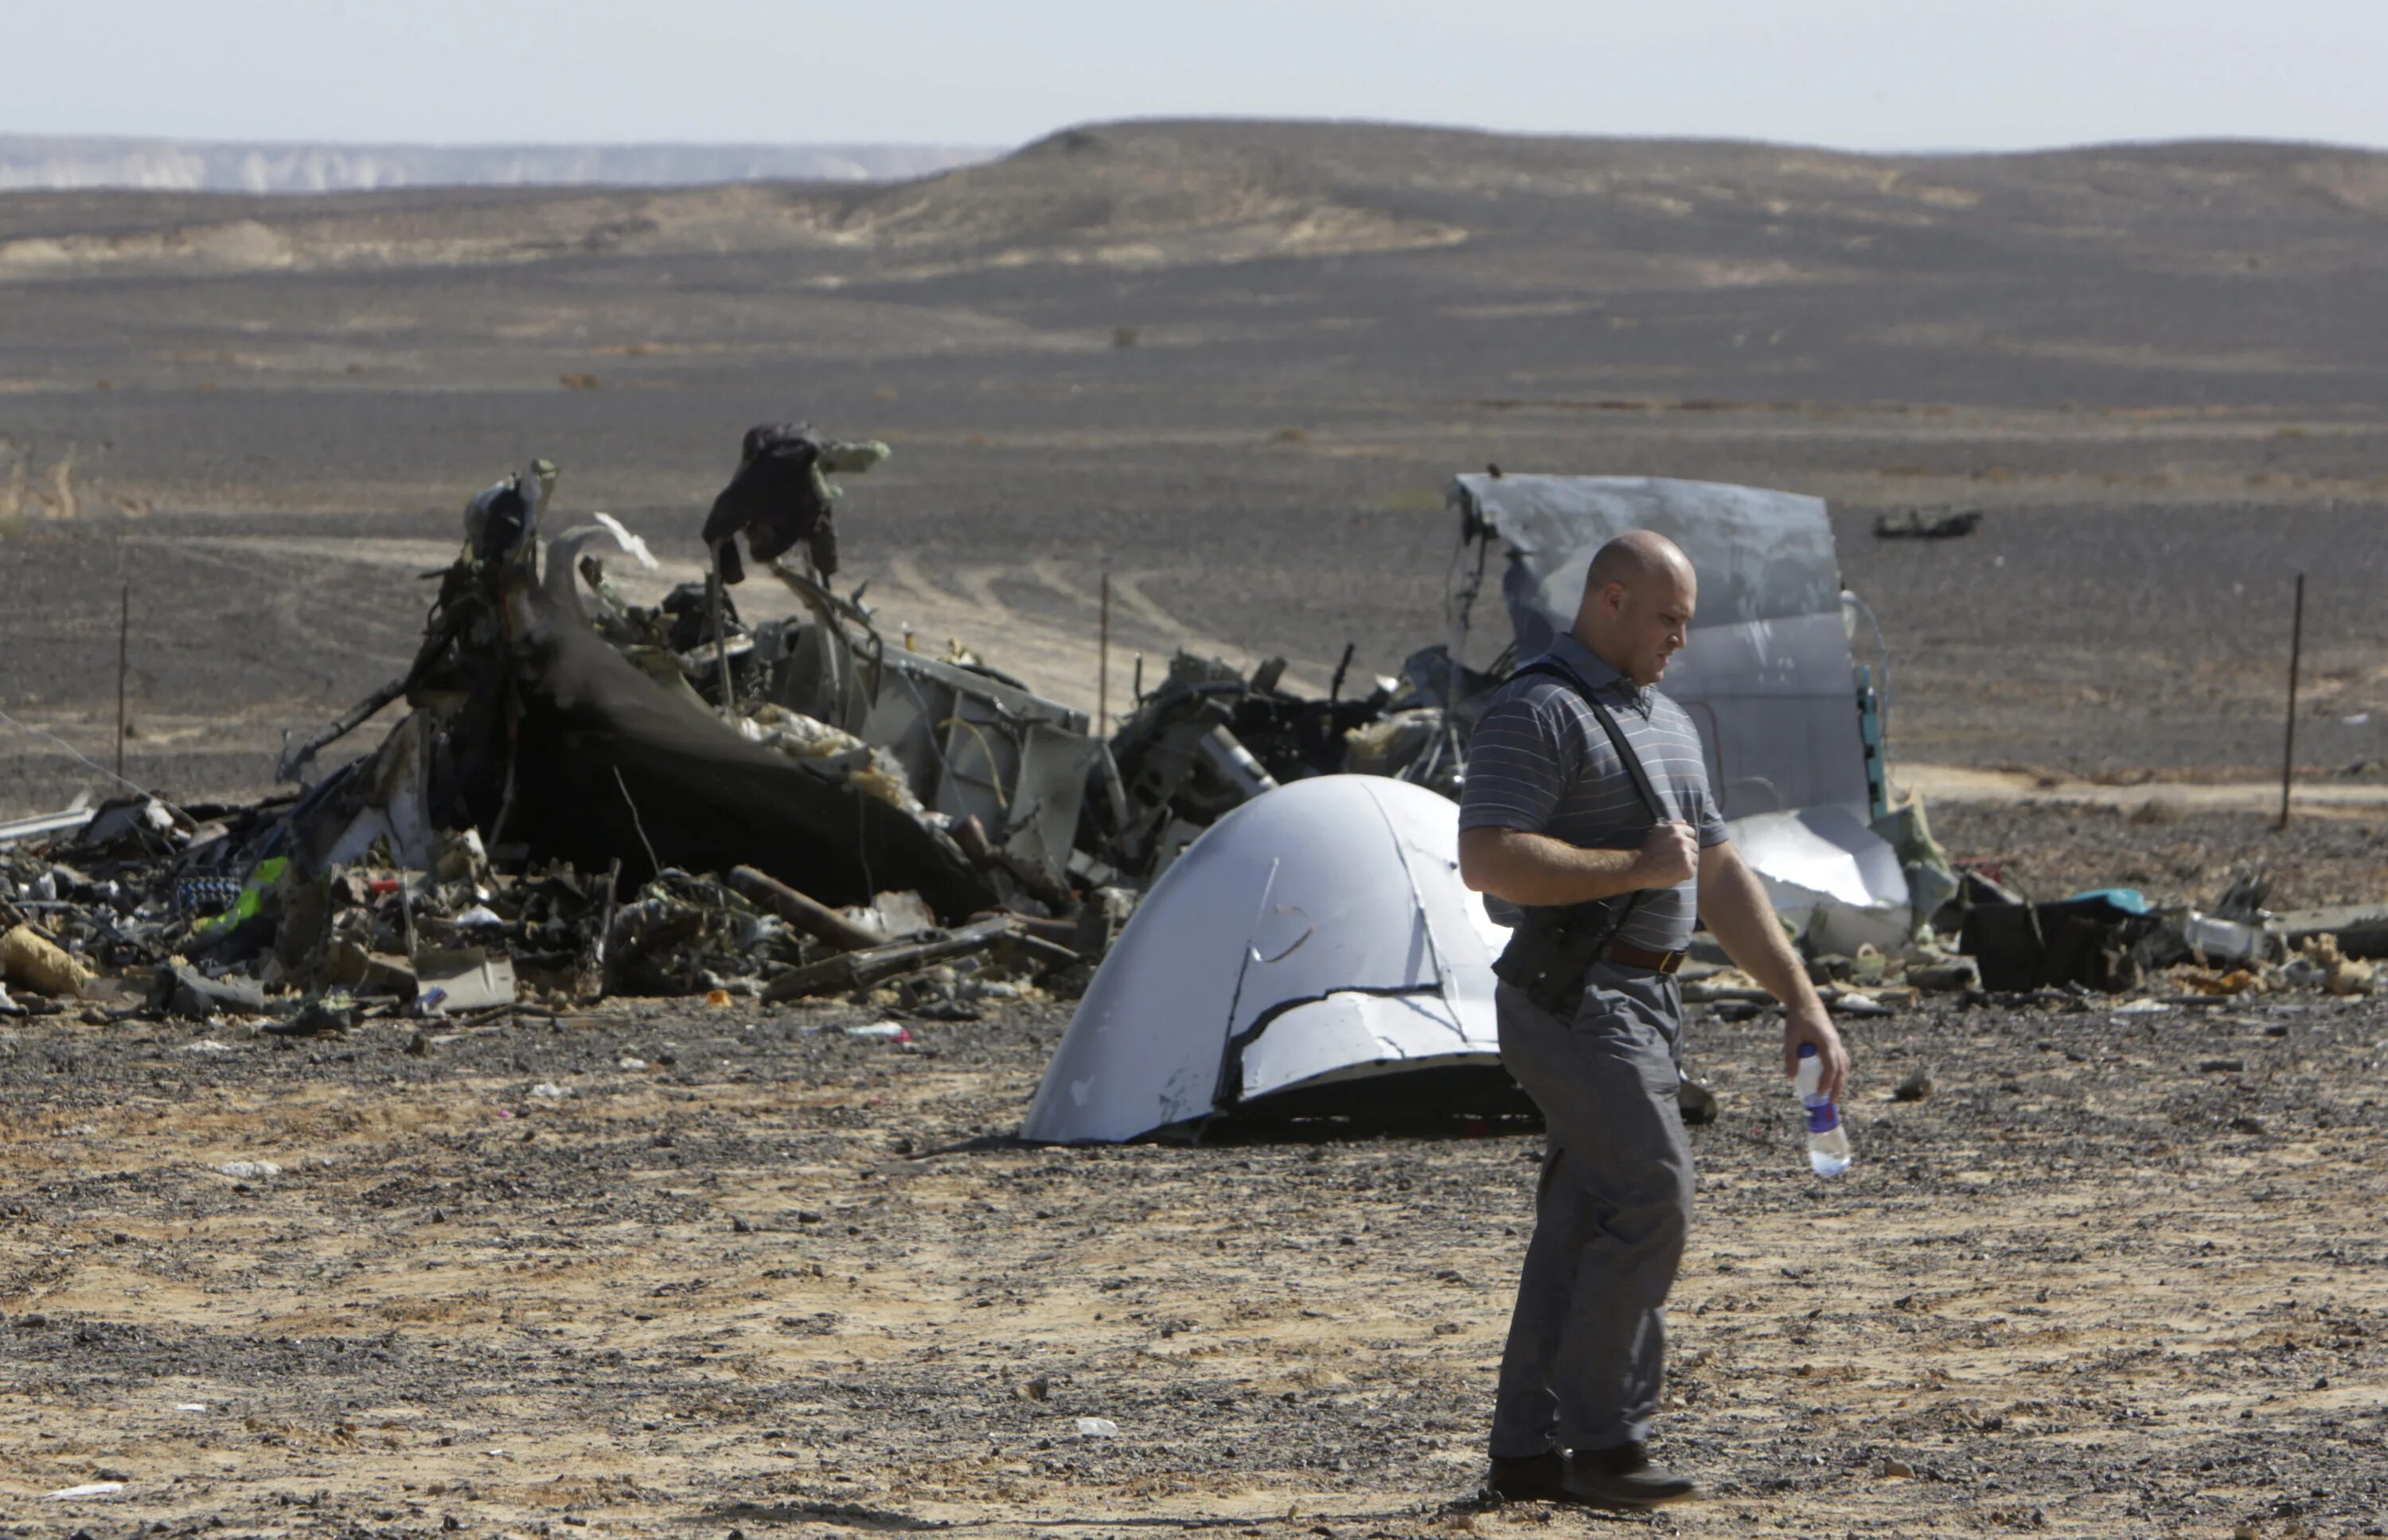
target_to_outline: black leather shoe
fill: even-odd
[[[1637,1442],[1602,1450],[1575,1452],[1566,1462],[1563,1501],[1587,1507],[1641,1509],[1689,1499],[1696,1494],[1694,1483],[1649,1461],[1644,1445]]]
[[[1484,1485],[1487,1495],[1499,1502],[1549,1501],[1569,1502],[1566,1483],[1569,1470],[1563,1455],[1554,1451],[1530,1457],[1493,1457]]]

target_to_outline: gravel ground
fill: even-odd
[[[436,1035],[414,1055],[405,1026],[294,1048],[218,1029],[19,1020],[0,1042],[0,1309],[10,1372],[0,1396],[0,1526],[18,1534],[654,1534],[837,1535],[953,1527],[1000,1537],[1205,1530],[1353,1537],[1539,1533],[1552,1510],[1474,1503],[1489,1396],[1541,1141],[1531,1126],[1242,1132],[1193,1147],[1043,1150],[1010,1140],[1067,1010],[1033,1002],[979,1025],[916,1025],[909,1048],[845,1036],[850,1007],[766,1014],[625,1001],[589,1016]],[[1705,1501],[1620,1524],[1663,1534],[2224,1535],[2371,1534],[2388,1504],[2388,1262],[2380,1005],[2318,1000],[2151,1014],[1942,1006],[1853,1024],[1855,1170],[1829,1184],[1807,1174],[1765,1023],[1696,1022],[1693,1058],[1723,1100],[1721,1121],[1696,1130],[1702,1211],[1677,1304],[1661,1453],[1704,1480]],[[1937,1091],[1904,1105],[1887,1088],[1922,1067]],[[44,1496],[91,1481],[124,1483],[107,1497]],[[225,1175],[238,1160],[272,1161],[278,1175]]]
[[[2146,802],[2129,810],[2081,804],[1948,802],[1930,805],[1932,831],[1953,860],[1983,862],[2033,900],[2057,900],[2094,887],[2138,887],[2157,903],[2212,904],[2237,876],[2258,871],[2272,878],[2270,908],[2284,909],[2388,902],[2388,844],[2373,818],[2306,814],[2280,829],[2276,814],[2179,810],[2166,802],[2162,786],[2150,786]]]

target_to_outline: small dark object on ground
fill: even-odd
[[[1877,538],[1910,538],[1940,539],[1968,536],[1979,525],[1984,514],[1977,509],[1956,510],[1944,508],[1914,510],[1880,515],[1876,520],[1874,533]]]
[[[221,1014],[264,1015],[266,1008],[262,989],[256,982],[210,978],[192,966],[170,963],[159,966],[153,987],[153,1007],[177,1016],[203,1018]]]
[[[356,1027],[359,1012],[353,1003],[318,1000],[308,1003],[296,1016],[268,1025],[261,1029],[272,1036],[302,1037],[343,1034]]]

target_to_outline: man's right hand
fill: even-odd
[[[1671,888],[1692,879],[1697,869],[1698,850],[1693,827],[1684,822],[1670,821],[1656,825],[1644,841],[1635,861],[1636,886],[1651,890]]]

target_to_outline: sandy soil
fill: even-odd
[[[2334,817],[2301,811],[2285,830],[2278,826],[2276,788],[2268,813],[2170,804],[2160,789],[2122,806],[2098,802],[1956,801],[1927,803],[1930,827],[1951,859],[1981,863],[2030,899],[2055,901],[2090,889],[2118,886],[2141,889],[2155,903],[2210,906],[2242,875],[2261,875],[2271,881],[2268,907],[2279,910],[2349,904],[2379,904],[2388,898],[2388,841],[2381,835],[2382,814],[2352,812]]]
[[[9,1370],[0,1398],[0,1519],[19,1533],[172,1533],[858,1534],[948,1527],[997,1536],[1194,1531],[1339,1536],[1542,1534],[1554,1512],[1469,1502],[1510,1283],[1528,1226],[1537,1133],[1508,1127],[1228,1137],[1200,1147],[1065,1152],[1010,1142],[1066,1008],[1031,1005],[978,1025],[916,1026],[911,1048],[844,1036],[852,1007],[786,1014],[616,1004],[593,1016],[440,1035],[411,1055],[408,1026],[286,1048],[231,1029],[20,1020],[0,1043],[1,1295]],[[1857,1168],[1832,1184],[1808,1176],[1761,1023],[1696,1025],[1693,1060],[1723,1098],[1721,1121],[1696,1130],[1703,1215],[1677,1301],[1663,1451],[1708,1483],[1708,1498],[1649,1520],[1556,1519],[1675,1534],[2213,1535],[2372,1534],[2388,1505],[2388,1303],[2381,1007],[2317,1002],[2122,1016],[2106,1003],[2064,1010],[1937,1009],[1855,1023]],[[1937,1080],[1930,1100],[1897,1105],[1887,1088],[1921,1065]],[[124,1484],[107,1498],[43,1496],[100,1480]],[[222,1175],[237,1160],[273,1161],[274,1177]]]
[[[1916,797],[1929,803],[2063,806],[2127,814],[2148,825],[2173,822],[2193,814],[2266,814],[2273,824],[2279,823],[2283,789],[2278,779],[2209,780],[2185,774],[2161,775],[2145,771],[2111,773],[2100,779],[2078,779],[2049,772],[2016,769],[1980,769],[1903,762],[1893,765],[1890,781],[1894,798]],[[2388,782],[2374,778],[2372,767],[2357,773],[2318,776],[2305,769],[2288,789],[2292,819],[2305,815],[2366,824],[2376,822],[2388,807]]]

